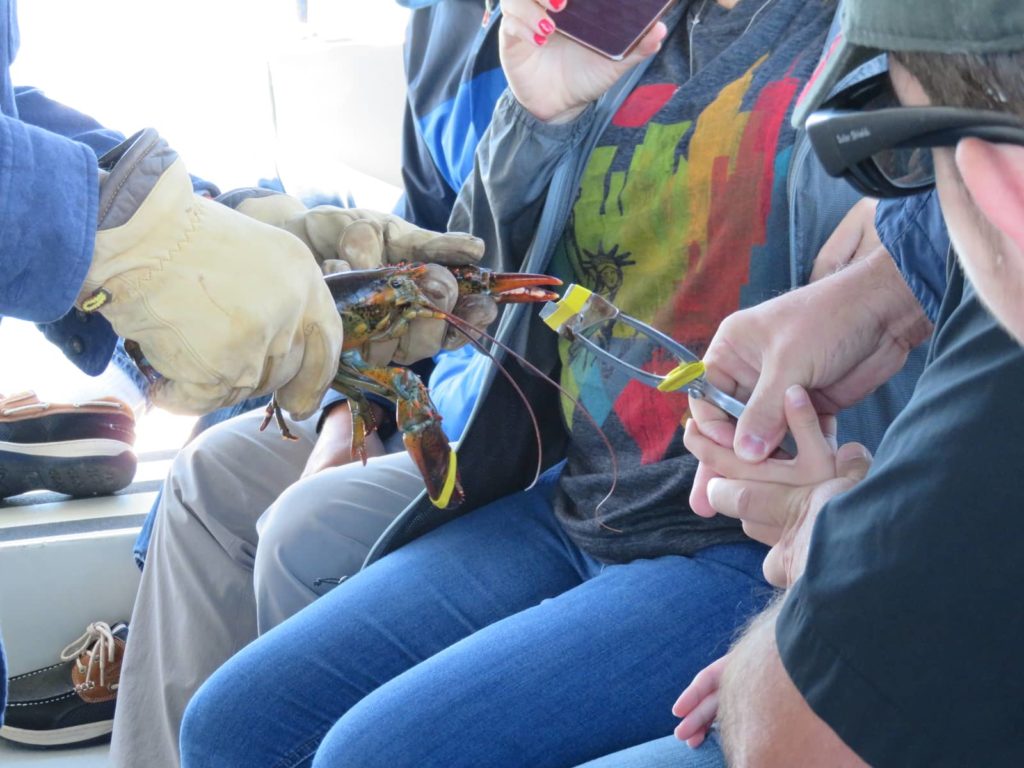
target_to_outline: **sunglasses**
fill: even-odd
[[[961,139],[972,137],[996,143],[1024,145],[1024,121],[1013,115],[998,112],[950,107],[901,107],[886,73],[882,73],[836,95],[807,118],[806,131],[813,147],[825,169],[832,176],[843,177],[862,194],[872,197],[885,198],[913,195],[930,189],[936,183],[931,148],[936,147],[955,147]]]

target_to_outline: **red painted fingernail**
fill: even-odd
[[[551,0],[551,5],[552,9],[557,11],[561,9],[564,4],[565,0]]]
[[[539,46],[543,46],[547,41],[547,37],[543,35],[539,34],[535,34],[533,38],[535,44]]]
[[[554,30],[554,26],[550,20],[543,19],[539,22],[538,26],[540,30],[543,35],[550,35]]]

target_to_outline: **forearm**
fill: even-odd
[[[782,664],[775,640],[776,621],[784,599],[780,598],[753,621],[747,631],[733,649],[723,676],[720,692],[719,717],[722,744],[728,763],[731,767],[784,768],[795,765],[826,765],[832,768],[858,768],[865,765],[809,707],[791,681]]]
[[[509,91],[498,102],[492,123],[479,145],[473,171],[459,195],[449,223],[449,230],[470,232],[486,242],[484,262],[487,267],[506,270],[518,268],[533,238],[552,178],[559,164],[584,136],[592,122],[592,110],[569,124],[555,125],[541,123],[522,108]]]

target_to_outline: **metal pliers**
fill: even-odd
[[[570,284],[562,298],[555,302],[548,302],[541,307],[540,316],[548,326],[562,337],[585,345],[592,353],[632,378],[666,393],[684,389],[690,398],[706,400],[738,420],[746,405],[706,381],[704,362],[685,346],[658,330],[622,312],[608,300],[577,284]],[[664,376],[645,371],[615,356],[587,336],[587,332],[601,325],[612,321],[625,324],[680,361],[674,369]],[[788,432],[779,447],[791,456],[797,456],[796,442]]]

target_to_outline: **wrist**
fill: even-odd
[[[576,106],[570,107],[549,117],[544,117],[540,115],[534,115],[540,120],[550,125],[561,125],[573,122],[584,113],[590,104],[585,103]]]
[[[588,117],[593,113],[592,108],[594,101],[556,111],[544,110],[533,111],[520,100],[510,87],[505,92],[496,104],[495,111],[497,115],[500,111],[511,121],[519,124],[531,131],[552,138],[575,136],[589,125]]]
[[[872,288],[868,295],[884,332],[909,350],[924,342],[931,334],[933,326],[921,304],[905,282],[893,257],[882,247],[863,259],[863,269],[870,270],[872,277]]]

